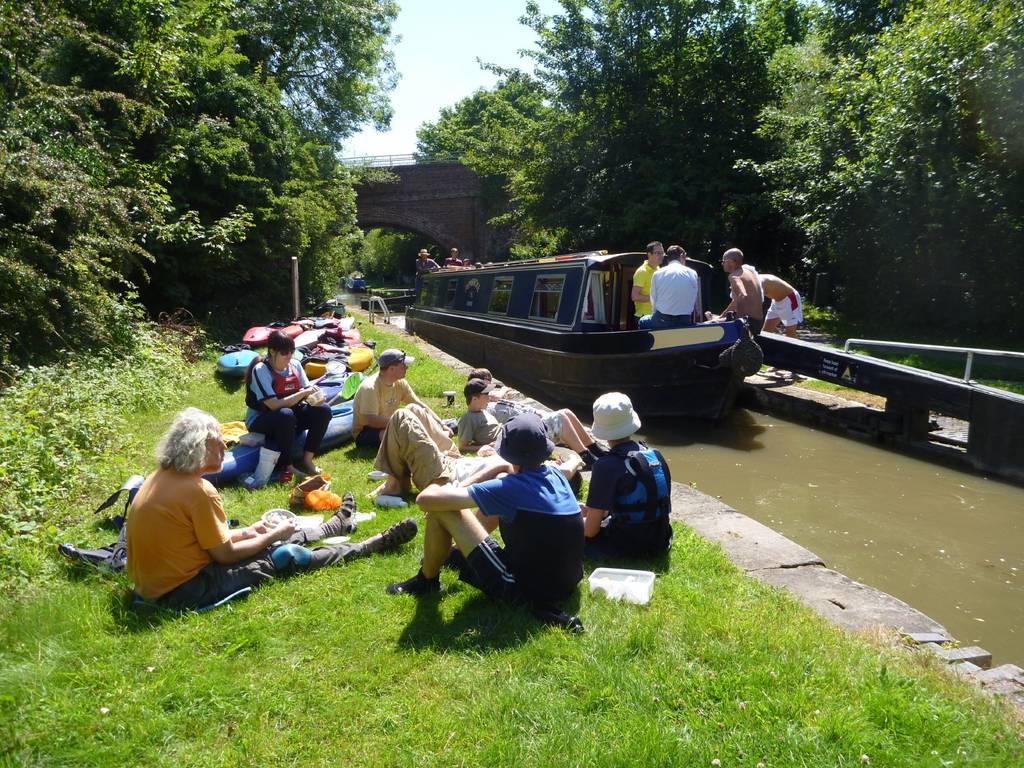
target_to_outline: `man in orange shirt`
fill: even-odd
[[[270,527],[260,523],[235,532],[229,530],[220,494],[202,475],[220,470],[225,449],[217,419],[198,409],[188,408],[177,415],[156,450],[160,468],[146,478],[132,502],[126,529],[127,570],[140,596],[168,608],[185,609],[208,606],[246,587],[254,587],[273,577],[314,569],[393,548],[414,538],[418,526],[410,518],[361,543],[311,549],[301,546],[310,538],[287,520]],[[351,516],[356,503],[348,493],[341,509],[321,527],[318,539],[352,530]]]

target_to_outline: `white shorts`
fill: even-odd
[[[525,412],[532,412],[540,416],[549,438],[556,444],[561,443],[563,428],[563,418],[561,412],[544,412],[506,400],[502,400],[488,405],[488,408],[502,425],[515,416]]]
[[[794,291],[782,300],[773,300],[765,317],[765,321],[773,319],[779,319],[784,327],[788,327],[797,325],[803,322],[802,305],[802,301],[798,291]]]
[[[562,442],[563,422],[563,416],[559,411],[554,412],[540,413],[545,428],[551,441],[557,445]]]

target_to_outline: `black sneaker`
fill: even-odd
[[[585,628],[578,616],[568,614],[554,607],[546,607],[534,606],[532,610],[533,615],[544,624],[560,628],[572,634],[580,634],[584,632]]]
[[[356,526],[351,517],[356,509],[356,503],[354,495],[350,492],[345,492],[341,506],[321,527],[321,538],[344,535],[355,530]]]
[[[596,456],[588,449],[584,449],[578,454],[582,460],[584,469],[588,471],[592,470],[594,465],[596,462]]]
[[[441,567],[457,571],[461,573],[464,568],[468,565],[466,558],[456,546],[453,546],[448,556]]]
[[[404,581],[390,584],[386,587],[386,592],[393,595],[400,594],[407,594],[416,596],[420,596],[444,591],[438,576],[433,579],[427,579],[420,570],[415,576]]]

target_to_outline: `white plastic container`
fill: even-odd
[[[647,604],[652,596],[655,577],[655,573],[648,571],[600,567],[594,570],[589,578],[589,582],[591,594],[602,594],[609,599],[620,600],[637,604]]]

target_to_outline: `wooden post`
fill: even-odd
[[[293,305],[293,318],[298,318],[300,314],[299,273],[298,264],[298,260],[296,256],[291,256],[292,270],[292,283]]]

